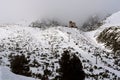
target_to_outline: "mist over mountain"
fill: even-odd
[[[77,24],[83,23],[88,17],[88,16],[99,15],[105,16],[106,14],[110,14],[116,12],[120,10],[120,4],[119,6],[120,1],[118,0],[89,0],[91,1],[85,0],[59,0],[61,1],[54,0],[50,1],[46,0],[9,0],[0,0],[0,23],[16,23],[20,21],[26,20],[29,21],[33,21],[37,19],[46,18],[55,18],[59,19],[63,22],[66,23],[70,20],[77,22]]]
[[[63,0],[7,0],[0,0],[0,80],[120,80],[120,22],[120,9],[119,0]],[[108,14],[112,14],[109,17]]]

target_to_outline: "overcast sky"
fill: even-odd
[[[120,9],[120,0],[0,0],[0,23],[9,23],[14,22],[12,23],[18,22],[25,19],[26,20],[28,21],[32,19],[45,18],[47,17],[52,18],[57,18],[61,20],[66,22],[70,20],[73,20],[79,23],[79,22],[83,22],[88,16],[96,14],[100,14],[104,15],[109,13],[113,13],[119,11]]]

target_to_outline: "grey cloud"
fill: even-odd
[[[83,22],[87,17],[91,15],[98,14],[104,15],[109,13],[113,13],[119,11],[120,9],[120,4],[119,6],[120,1],[118,0],[0,0],[0,23],[9,23],[14,22],[14,23],[23,19],[30,20],[30,19],[45,18],[57,18],[64,22],[66,22],[70,20],[73,20],[79,23]]]

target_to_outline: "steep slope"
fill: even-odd
[[[119,20],[120,16],[120,11],[118,12],[117,12],[111,15],[110,17],[106,18],[107,19],[102,22],[105,23],[96,30],[88,32],[85,32],[84,35],[90,39],[92,39],[90,40],[98,46],[104,49],[106,48],[102,45],[104,44],[98,44],[97,40],[96,42],[96,37],[105,29],[111,27],[120,27],[120,18]]]
[[[113,14],[104,21],[106,26],[120,26],[120,11],[118,12],[117,12]]]
[[[83,34],[88,38],[90,39],[90,41],[94,43],[94,44],[102,49],[105,49],[103,50],[107,51],[111,53],[111,50],[106,49],[104,45],[105,44],[98,43],[96,39],[101,32],[104,32],[102,31],[106,29],[107,30],[109,30],[105,32],[107,33],[104,33],[108,36],[110,33],[117,34],[113,37],[116,37],[114,38],[118,40],[115,41],[119,42],[120,40],[119,41],[120,35],[119,37],[120,33],[119,35],[120,28],[119,30],[120,26],[120,21],[119,16],[120,18],[120,12],[118,12],[113,14],[105,20],[103,25],[101,26],[99,26],[101,27],[96,30],[88,32],[84,32]],[[109,64],[113,64],[112,67],[116,66],[114,65],[115,61],[115,56],[112,63]],[[119,56],[117,56],[116,60],[119,60],[116,62],[120,63]],[[118,74],[120,74],[120,66],[118,66],[117,71],[118,69]],[[109,62],[109,60],[110,58],[108,60],[104,60]],[[116,79],[114,80],[118,80],[120,79]],[[112,39],[113,34],[111,37]]]
[[[81,60],[83,64],[84,70],[86,73],[86,79],[90,80],[92,79],[96,79],[96,78],[100,80],[104,79],[105,80],[114,80],[112,79],[119,80],[120,78],[120,66],[116,65],[114,55],[110,54],[110,51],[106,49],[103,45],[104,44],[98,44],[98,41],[97,43],[96,38],[99,34],[101,32],[107,27],[116,26],[120,26],[120,22],[119,15],[120,17],[120,12],[118,12],[109,17],[104,21],[106,23],[103,25],[98,29],[94,31],[88,32],[82,32],[74,28],[69,28],[60,26],[58,27],[49,28],[45,30],[42,30],[38,28],[24,27],[23,27],[19,25],[2,25],[0,28],[0,61],[1,65],[5,65],[9,66],[10,65],[10,61],[9,61],[11,57],[10,56],[21,54],[23,54],[30,60],[29,65],[31,71],[32,77],[36,78],[38,74],[43,75],[45,69],[47,68],[51,73],[49,76],[50,80],[51,79],[60,74],[56,71],[59,69],[59,60],[61,56],[61,55],[65,49],[71,50],[72,53],[76,53],[76,54]],[[3,76],[4,76],[3,72],[1,72],[0,75]]]
[[[37,77],[38,74],[43,75],[45,69],[47,68],[50,72],[49,78],[50,80],[55,78],[55,76],[59,75],[58,71],[59,67],[59,60],[63,51],[67,49],[70,50],[71,50],[72,53],[76,53],[76,54],[81,60],[83,64],[86,75],[86,79],[88,79],[89,80],[98,78],[100,80],[105,79],[103,80],[117,79],[120,77],[119,70],[120,72],[120,67],[114,64],[114,62],[113,55],[111,55],[105,50],[104,50],[100,47],[96,46],[96,44],[82,32],[74,28],[60,27],[62,26],[57,27],[49,28],[45,30],[42,30],[38,28],[27,27],[23,27],[19,25],[9,25],[0,27],[0,31],[2,31],[2,35],[1,33],[0,36],[3,36],[0,39],[0,59],[1,65],[8,65],[9,67],[10,63],[9,61],[11,57],[11,55],[18,55],[23,54],[28,58],[26,59],[30,60],[29,65],[32,76],[32,77],[37,78],[35,77],[39,78],[41,77]],[[97,62],[96,60],[97,58]]]

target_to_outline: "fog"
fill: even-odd
[[[63,22],[67,23],[69,20],[73,20],[74,21],[78,23],[76,24],[79,24],[85,21],[89,16],[94,15],[101,15],[106,16],[104,15],[110,14],[116,12],[120,10],[120,0],[0,0],[0,23],[16,23],[23,20],[32,21],[37,20],[35,19],[50,18],[55,18],[59,19]]]

